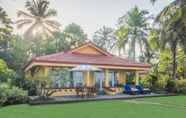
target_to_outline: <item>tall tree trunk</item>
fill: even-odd
[[[134,45],[134,59],[136,62],[136,38],[135,36]]]
[[[177,41],[173,41],[171,45],[172,57],[173,58],[172,62],[173,60],[172,65],[173,63],[172,70],[172,79],[175,80],[176,80],[176,72],[177,68],[176,59],[176,53],[177,45]]]
[[[136,61],[136,51],[135,53],[136,49],[136,41],[137,33],[137,29],[135,27],[134,32],[134,39],[132,41],[132,48],[133,56],[133,60]]]
[[[120,57],[121,55],[121,48],[118,48],[118,53]]]

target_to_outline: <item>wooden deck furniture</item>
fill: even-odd
[[[86,87],[82,88],[76,88],[76,90],[77,96],[84,97],[91,97],[96,95],[97,93],[97,89],[94,87]]]

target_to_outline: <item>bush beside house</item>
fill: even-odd
[[[15,82],[15,76],[16,76],[14,71],[8,68],[8,67],[5,61],[4,61],[0,59],[0,106],[3,105],[15,104],[20,103],[25,103],[27,100],[27,91],[24,90],[16,86],[14,80]]]
[[[17,104],[22,103],[26,103],[27,99],[28,99],[27,95],[27,91],[25,91],[22,89],[18,87],[14,86],[9,83],[1,83],[0,86],[0,105],[5,106],[3,105]]]

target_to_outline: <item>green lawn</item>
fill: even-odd
[[[51,105],[32,106],[26,105],[19,105],[4,107],[0,109],[0,118],[186,118],[186,96],[176,96],[174,97],[169,97],[153,98],[149,98],[134,100],[128,100],[106,101],[95,102],[73,103],[67,104]]]

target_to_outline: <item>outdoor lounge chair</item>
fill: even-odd
[[[141,94],[147,94],[151,92],[150,89],[146,88],[142,88],[144,87],[141,85],[136,85],[136,89],[138,89],[138,93]]]
[[[139,92],[139,90],[135,88],[132,88],[129,84],[125,84],[127,85],[124,85],[124,93],[129,94],[138,94]]]

